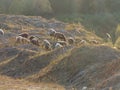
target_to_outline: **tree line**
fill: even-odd
[[[62,14],[82,14],[80,13],[85,14],[89,14],[104,13],[108,13],[119,12],[120,4],[120,0],[0,0],[0,13],[11,14],[16,14],[33,15],[43,15],[47,14],[51,15]]]

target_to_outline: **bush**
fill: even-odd
[[[115,32],[115,39],[117,40],[120,35],[120,24],[118,24],[118,25]]]
[[[114,45],[114,47],[119,48],[120,48],[120,37],[118,37]]]

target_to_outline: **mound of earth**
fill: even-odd
[[[105,46],[82,46],[84,47],[77,48],[70,51],[69,54],[63,57],[59,60],[59,59],[54,62],[50,63],[47,67],[43,68],[40,72],[30,77],[30,79],[37,81],[37,82],[42,81],[46,82],[46,81],[59,83],[66,86],[70,86],[70,85],[79,89],[85,86],[89,87],[90,88],[95,88],[99,90],[103,89],[107,87],[111,87],[113,88],[117,87],[117,89],[116,90],[118,89],[120,82],[119,84],[119,80],[120,56],[120,52],[115,50],[115,49]]]

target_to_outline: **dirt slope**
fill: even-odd
[[[97,88],[103,88],[109,86],[110,86],[114,87],[114,85],[119,84],[119,80],[114,79],[119,77],[119,74],[116,73],[119,73],[119,66],[120,58],[119,60],[120,54],[120,52],[116,50],[106,46],[82,46],[84,47],[77,48],[71,51],[71,53],[60,60],[56,61],[56,63],[46,74],[42,75],[40,74],[42,73],[37,74],[34,76],[36,81],[52,81],[58,83],[64,84],[69,86],[69,85],[79,88],[77,89],[84,87],[82,86],[86,86],[90,88],[93,87]],[[37,79],[35,78],[38,77]],[[110,81],[109,80],[107,79],[110,79]],[[113,82],[116,82],[116,83],[114,83]],[[113,81],[112,83],[111,81]],[[112,77],[114,78],[111,78]],[[104,84],[105,83],[107,84]]]

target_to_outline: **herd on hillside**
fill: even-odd
[[[51,28],[50,28],[47,33],[51,38],[52,39],[54,40],[54,44],[50,42],[50,41],[46,39],[42,40],[42,42],[41,44],[39,40],[40,38],[34,35],[30,35],[29,33],[25,32],[18,34],[15,38],[15,44],[23,44],[27,43],[30,44],[30,43],[36,46],[42,46],[42,48],[44,48],[46,50],[51,50],[57,48],[63,48],[64,46],[71,45],[75,45],[75,41],[76,42],[74,38],[72,37],[70,37],[66,38],[65,34],[57,31],[55,29]],[[0,29],[0,35],[3,36],[4,36],[5,33],[3,29]],[[95,44],[96,44],[100,43],[96,40],[92,40],[91,42]],[[81,40],[80,43],[83,44],[87,43],[86,40]]]

